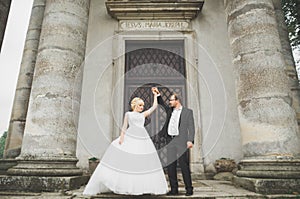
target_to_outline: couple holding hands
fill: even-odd
[[[192,110],[182,106],[180,97],[175,92],[170,96],[168,106],[163,100],[158,89],[154,87],[151,89],[154,96],[153,106],[149,109],[144,111],[144,101],[136,96],[131,102],[132,111],[126,112],[120,136],[111,143],[104,154],[99,164],[90,179],[83,193],[85,195],[94,195],[99,193],[112,192],[119,194],[134,195],[150,194],[157,195],[167,194],[168,195],[178,195],[177,160],[181,169],[186,191],[185,196],[193,195],[193,190],[188,158],[188,149],[193,147],[194,136],[195,132],[193,113]],[[167,150],[168,165],[167,168],[169,181],[171,189],[169,192],[167,183],[158,154],[152,141],[144,126],[145,118],[151,114],[157,108],[158,104],[162,105],[167,114],[166,121],[162,129],[163,133],[167,134],[168,145],[166,146]]]

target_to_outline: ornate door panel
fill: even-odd
[[[169,41],[126,41],[125,70],[125,97],[124,102],[125,112],[130,110],[130,101],[135,97],[139,97],[143,99],[145,103],[145,110],[152,106],[153,99],[153,95],[151,91],[151,87],[155,86],[159,88],[163,98],[167,104],[168,100],[172,92],[175,92],[182,96],[182,101],[185,105],[186,97],[185,82],[186,71],[184,55],[184,41]],[[163,126],[166,119],[166,114],[163,108],[159,106],[157,110],[148,118],[146,118],[145,126],[149,133],[159,153],[163,166],[167,162],[166,157],[166,152],[163,147],[166,143],[165,135],[159,133]]]

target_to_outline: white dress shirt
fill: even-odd
[[[178,129],[180,117],[182,110],[182,106],[177,109],[174,108],[172,113],[168,127],[168,135],[173,136],[178,136],[179,134],[179,129]]]

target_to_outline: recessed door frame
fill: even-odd
[[[187,107],[192,109],[194,113],[195,125],[196,132],[195,139],[195,145],[191,151],[190,158],[191,156],[190,163],[192,172],[199,174],[200,173],[204,173],[202,149],[201,134],[200,109],[199,98],[199,90],[197,54],[197,41],[195,43],[193,34],[196,34],[192,31],[182,32],[175,32],[148,31],[150,32],[142,31],[132,31],[120,33],[115,35],[113,41],[113,74],[114,72],[113,82],[114,88],[112,92],[113,113],[114,123],[114,130],[112,134],[113,139],[119,136],[120,130],[123,120],[124,100],[122,96],[124,96],[124,84],[125,76],[124,78],[125,64],[125,42],[128,40],[147,40],[145,41],[154,40],[184,40],[184,50],[186,65],[186,94],[187,98],[186,103]]]

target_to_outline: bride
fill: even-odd
[[[154,145],[145,128],[144,127],[145,117],[149,116],[157,107],[157,93],[152,89],[154,96],[153,107],[143,112],[144,104],[143,100],[137,97],[131,101],[131,105],[132,111],[125,113],[123,124],[120,137],[114,140],[107,149],[100,162],[90,179],[83,193],[85,195],[94,195],[98,193],[111,192],[118,194],[134,195],[149,194],[153,194],[158,195],[167,193],[167,184],[159,158]]]

